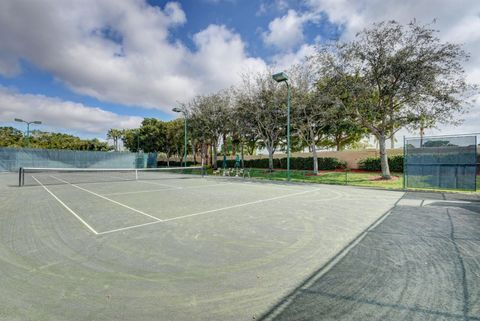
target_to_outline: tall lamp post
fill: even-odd
[[[291,105],[290,101],[291,91],[289,83],[287,74],[283,72],[273,74],[272,78],[277,82],[284,82],[287,86],[287,179],[289,182],[291,178],[290,167],[290,149],[291,151],[290,144],[290,113]]]
[[[184,167],[187,167],[187,116],[186,111],[180,108],[176,107],[171,110],[174,112],[179,113],[183,113],[184,117]]]
[[[17,118],[13,119],[17,122],[27,123],[27,147],[29,147],[29,143],[30,129],[30,125],[33,124],[39,125],[43,123],[40,121],[33,121],[29,122],[22,119]]]

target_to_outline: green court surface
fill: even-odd
[[[405,204],[404,192],[318,184],[293,184],[222,179],[210,177],[205,178],[96,182],[72,184],[60,177],[58,184],[42,184],[42,177],[38,178],[39,185],[18,187],[18,175],[7,173],[0,176],[0,320],[257,320],[263,318],[285,317],[290,310],[277,311],[279,304],[286,301],[315,272],[327,266],[358,243],[368,230],[380,224],[398,204]]]

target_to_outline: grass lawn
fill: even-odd
[[[403,179],[402,174],[395,173],[391,174],[396,177],[391,180],[379,180],[379,173],[373,172],[355,172],[333,171],[321,171],[318,175],[314,175],[312,171],[305,171],[291,170],[291,180],[293,181],[317,183],[327,184],[348,185],[353,185],[385,188],[394,189],[403,189]],[[255,178],[277,180],[287,180],[287,172],[284,170],[275,170],[272,172],[262,169],[250,169],[250,177]]]
[[[379,172],[369,172],[351,171],[347,172],[343,171],[320,171],[319,175],[314,175],[312,171],[291,170],[291,180],[295,182],[306,182],[326,184],[349,185],[391,189],[403,189],[403,173],[392,173],[393,179],[389,180],[381,180]],[[278,180],[282,181],[287,179],[287,174],[286,170],[279,170],[269,171],[265,169],[253,169],[249,169],[251,179],[252,178],[261,179]],[[477,176],[477,192],[480,192],[480,176]],[[450,189],[448,192],[452,192]]]

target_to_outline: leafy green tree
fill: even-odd
[[[35,130],[31,132],[30,143],[30,147],[34,148],[55,149],[83,150],[96,151],[107,151],[109,148],[107,142],[101,142],[97,139],[81,139],[78,137],[72,135],[61,133],[56,133],[44,132],[39,130]]]
[[[316,88],[322,98],[324,105],[324,124],[323,131],[324,137],[323,144],[328,147],[334,147],[338,151],[344,150],[345,146],[357,143],[368,133],[365,127],[362,126],[354,110],[354,105],[355,101],[349,93],[349,87],[350,79],[345,80],[341,78],[330,78],[324,77],[317,81]]]
[[[163,147],[165,143],[166,135],[166,129],[165,122],[154,118],[145,118],[142,122],[140,128],[124,130],[122,139],[125,147],[132,152],[138,152],[141,150],[145,152],[156,152],[163,151]]]
[[[184,119],[178,118],[170,121],[165,122],[165,134],[166,136],[162,146],[161,151],[165,153],[167,157],[167,166],[169,166],[170,157],[174,155],[180,156],[179,151],[183,149],[184,141]]]
[[[135,128],[137,129],[125,129],[122,137],[123,145],[131,152],[137,152],[141,149],[140,138],[140,128]]]
[[[163,121],[153,118],[145,118],[142,122],[140,129],[140,145],[144,152],[155,152],[162,151],[162,147],[166,138],[165,124]]]
[[[18,147],[22,145],[23,135],[23,133],[19,130],[15,128],[11,127],[0,127],[0,147]]]

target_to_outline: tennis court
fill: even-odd
[[[392,210],[407,202],[404,192],[356,188],[355,187],[305,184],[288,184],[227,179],[199,175],[137,176],[133,179],[116,173],[92,173],[26,172],[24,187],[18,187],[19,176],[13,173],[0,174],[0,320],[254,320],[281,317],[295,307],[288,298],[317,271],[348,253],[371,229],[383,225]]]

